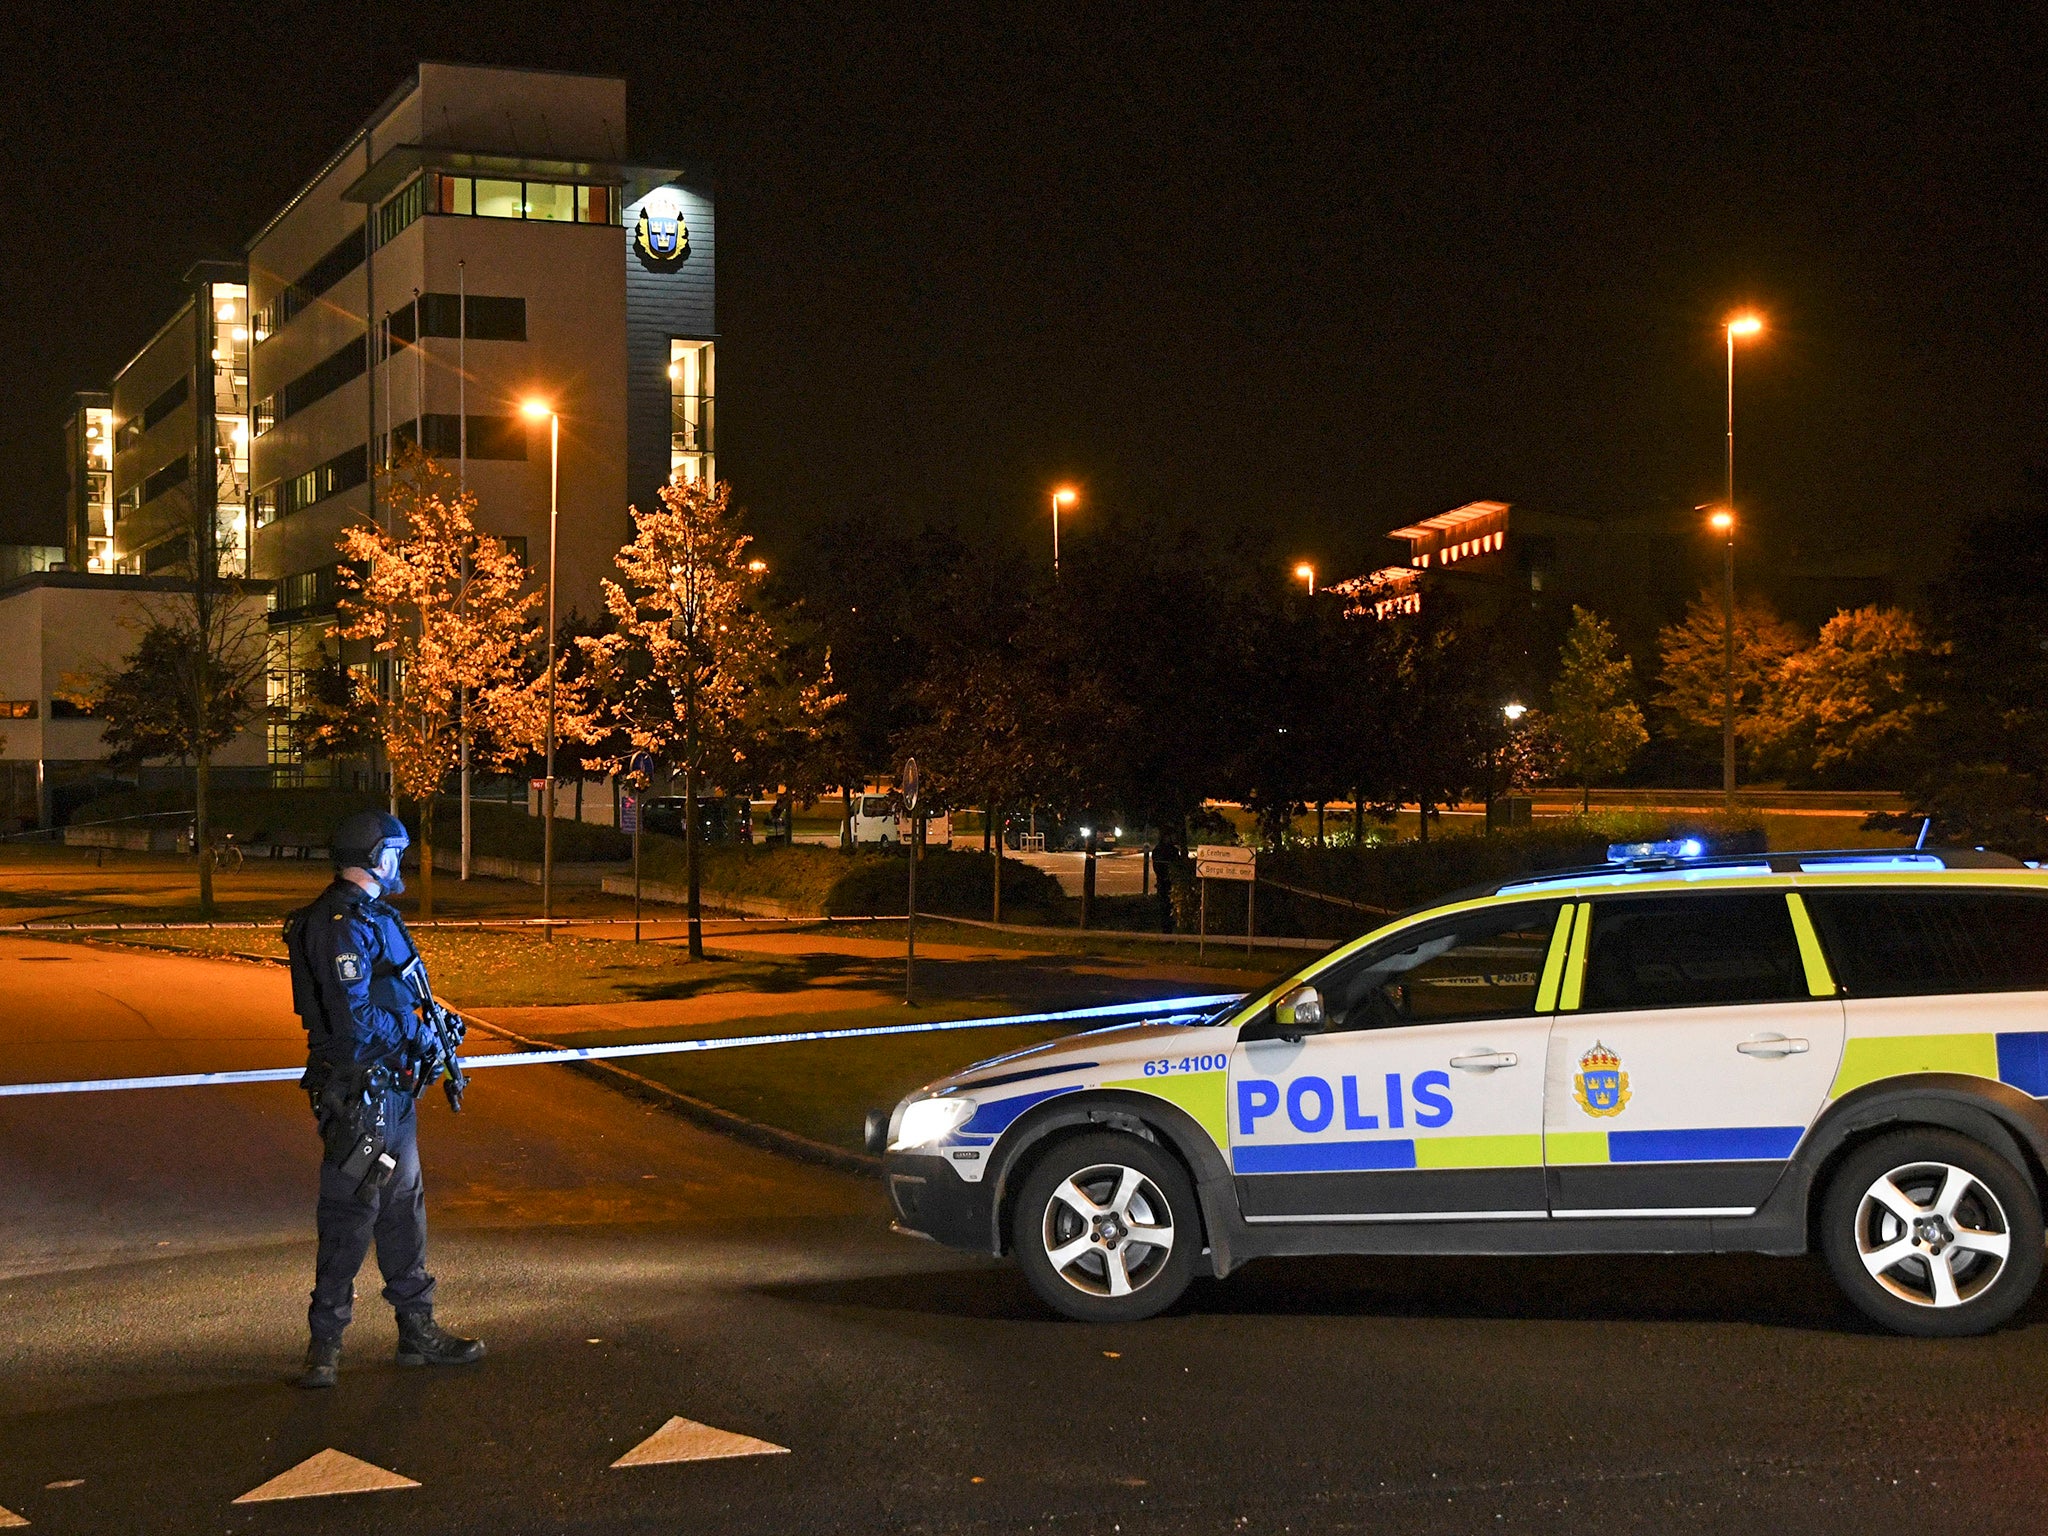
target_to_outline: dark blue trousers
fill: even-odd
[[[338,1340],[352,1319],[355,1279],[374,1241],[386,1299],[399,1314],[431,1311],[436,1281],[425,1269],[426,1227],[423,1181],[417,1143],[416,1103],[406,1094],[392,1094],[387,1148],[398,1165],[390,1181],[372,1196],[359,1196],[351,1181],[323,1159],[317,1210],[318,1250],[315,1281],[308,1317],[311,1334],[317,1339]]]

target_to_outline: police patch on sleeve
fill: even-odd
[[[341,952],[336,955],[335,964],[339,978],[344,982],[355,982],[361,979],[363,973],[361,959],[358,954],[350,952]]]

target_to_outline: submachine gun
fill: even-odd
[[[422,1094],[438,1080],[441,1084],[452,1112],[460,1113],[468,1081],[460,1062],[459,1051],[466,1034],[466,1024],[460,1015],[446,1008],[433,994],[424,961],[417,953],[398,976],[412,996],[422,1024],[422,1053],[418,1068],[418,1091]]]

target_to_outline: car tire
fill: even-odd
[[[1823,1254],[1838,1285],[1862,1313],[1895,1332],[1922,1337],[1954,1337],[1986,1332],[2010,1320],[2034,1293],[2044,1265],[2044,1232],[2040,1198],[2030,1179],[2005,1158],[1960,1133],[1932,1128],[1888,1134],[1853,1153],[1835,1172],[1825,1195],[1821,1217]]]
[[[1157,1145],[1132,1134],[1101,1131],[1059,1141],[1040,1158],[1017,1190],[1011,1217],[1012,1250],[1034,1291],[1053,1310],[1084,1322],[1131,1322],[1154,1316],[1178,1301],[1192,1279],[1203,1243],[1202,1222],[1192,1185],[1181,1164]]]

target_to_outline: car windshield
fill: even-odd
[[[883,817],[893,815],[893,810],[887,798],[879,796],[862,797],[859,814],[865,817]]]

